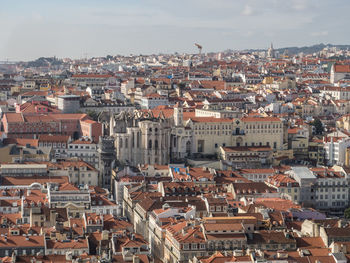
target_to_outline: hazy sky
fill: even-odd
[[[31,0],[0,0],[0,60],[26,60],[46,56],[68,57],[79,58],[83,56],[98,56],[122,54],[145,54],[165,52],[197,52],[193,43],[197,42],[203,45],[203,52],[218,51],[228,49],[267,48],[272,41],[276,47],[309,45],[319,43],[350,44],[350,0],[344,0],[153,0]]]

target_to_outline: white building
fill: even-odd
[[[77,113],[80,107],[80,96],[74,95],[60,95],[62,96],[58,96],[57,101],[58,105],[58,109],[62,111],[62,113]]]
[[[324,87],[324,88],[320,90],[320,94],[324,96],[327,95],[328,95],[332,97],[337,100],[350,100],[350,87],[335,87],[329,86],[331,87]]]
[[[119,206],[115,203],[102,196],[98,195],[92,195],[91,198],[91,209],[92,213],[107,215],[113,215],[120,216],[121,214],[121,206]]]
[[[340,65],[334,64],[331,69],[330,79],[331,83],[335,83],[339,81],[339,80],[346,79],[344,78],[349,79],[350,77],[350,65]]]
[[[327,161],[328,165],[332,165],[336,164],[341,165],[345,164],[346,150],[350,145],[350,137],[340,132],[336,132],[326,136],[324,140],[325,158]]]
[[[152,93],[141,98],[141,107],[144,109],[152,109],[158,106],[163,105],[169,105],[169,101],[167,97],[159,95],[158,93]]]
[[[93,166],[97,169],[99,168],[99,159],[97,151],[97,144],[96,144],[89,139],[87,138],[81,138],[79,139],[68,143],[67,153],[68,157],[73,158],[71,157],[76,157]]]
[[[317,179],[314,184],[316,208],[322,210],[327,210],[328,212],[341,211],[348,206],[349,201],[348,180],[346,176],[340,172],[335,172],[334,170],[322,168],[312,168],[311,171],[313,172]]]
[[[50,176],[68,176],[71,183],[79,185],[83,185],[96,186],[98,185],[98,180],[99,174],[98,170],[89,164],[85,162],[81,161],[63,161],[61,162],[53,163],[50,165],[49,172]]]

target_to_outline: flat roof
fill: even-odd
[[[309,168],[305,167],[291,167],[293,172],[294,172],[295,175],[302,179],[315,179],[316,177],[310,170]]]
[[[80,96],[76,95],[62,95],[58,96],[58,98],[80,98]]]
[[[2,169],[21,169],[40,168],[47,169],[47,165],[45,164],[2,164],[0,167]]]

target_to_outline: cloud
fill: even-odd
[[[291,6],[294,10],[299,11],[303,11],[307,9],[308,8],[308,4],[307,1],[303,0],[294,0],[291,4]]]
[[[292,0],[288,1],[274,0],[179,0],[175,2],[170,0],[144,0],[114,1],[110,0],[42,1],[27,1],[21,0],[20,7],[10,1],[0,8],[0,23],[3,27],[0,36],[0,60],[7,58],[14,59],[33,59],[40,56],[80,57],[85,51],[94,56],[106,54],[154,53],[171,51],[186,52],[195,52],[194,42],[202,43],[206,51],[220,51],[228,48],[240,49],[266,47],[272,40],[277,47],[311,45],[319,38],[328,43],[348,43],[350,39],[350,27],[346,27],[350,8],[350,0]]]
[[[252,31],[245,31],[245,33],[244,31],[242,35],[245,37],[250,37],[254,35],[254,32]]]
[[[313,32],[312,31],[311,36],[317,37],[324,36],[328,36],[329,32],[327,31],[321,31],[319,32]]]
[[[244,9],[243,9],[241,14],[245,16],[250,16],[254,14],[254,12],[253,8],[249,5],[245,5]]]

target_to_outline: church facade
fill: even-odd
[[[123,112],[110,118],[110,135],[115,138],[116,157],[118,161],[124,163],[132,165],[145,164],[167,164],[176,160],[182,160],[187,157],[198,155],[206,155],[217,156],[220,152],[220,147],[232,146],[239,147],[262,146],[268,146],[275,151],[282,150],[283,146],[283,124],[281,119],[274,117],[252,117],[230,118],[200,117],[188,117],[184,120],[183,108],[178,104],[173,108],[171,116],[169,113],[166,118],[162,111],[155,117],[152,111],[136,111],[132,113]]]

